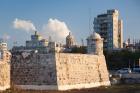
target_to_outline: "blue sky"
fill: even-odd
[[[48,21],[50,18],[59,20],[65,22],[68,28],[73,34],[78,42],[80,43],[81,39],[86,39],[86,38],[91,32],[89,28],[92,28],[92,22],[94,18],[95,17],[99,14],[106,12],[107,9],[118,9],[120,13],[120,18],[123,19],[123,25],[124,27],[123,32],[124,40],[128,38],[128,37],[133,38],[139,39],[140,33],[140,5],[140,0],[0,0],[0,37],[6,36],[6,35],[10,37],[7,41],[10,49],[13,46],[13,42],[17,41],[19,45],[24,45],[25,41],[25,40],[30,39],[30,34],[31,36],[32,32],[28,32],[18,29],[13,28],[13,23],[16,18],[24,20],[29,20],[34,24],[38,31],[41,31],[43,25],[48,23]],[[90,21],[88,20],[91,19]]]

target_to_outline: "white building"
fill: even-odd
[[[35,48],[44,47],[48,46],[48,40],[44,39],[42,39],[41,35],[38,34],[36,30],[34,35],[31,35],[31,40],[27,41],[26,42],[26,47],[29,48]]]
[[[37,33],[37,32],[36,30],[34,35],[31,35],[31,40],[27,40],[26,42],[26,46],[14,46],[12,50],[13,51],[30,51],[28,52],[32,51],[36,51],[37,49],[38,52],[45,53],[56,52],[60,52],[64,50],[62,49],[64,49],[62,44],[60,43],[53,42],[50,40],[49,42],[47,39],[43,39],[42,36]]]
[[[123,24],[122,20],[119,20],[119,12],[117,10],[113,9],[111,10],[107,10],[107,13],[98,15],[98,16],[94,18],[94,31],[100,34],[103,39],[104,37],[104,50],[110,50],[118,48],[122,48],[123,46]]]

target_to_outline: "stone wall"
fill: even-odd
[[[105,59],[103,55],[101,56],[85,54],[79,54],[61,53],[49,54],[29,53],[31,54],[24,53],[17,53],[13,54],[11,66],[11,79],[12,83],[18,87],[25,89],[35,89],[39,90],[50,89],[54,89],[63,90],[81,88],[88,88],[93,87],[110,85],[107,68],[106,66]]]
[[[0,63],[0,90],[4,90],[8,88],[10,88],[10,64],[4,63]]]
[[[55,56],[52,54],[44,54],[32,53],[27,55],[29,56],[24,56],[24,53],[20,53],[18,54],[14,54],[12,58],[11,67],[12,71],[11,69],[11,82],[15,85],[56,85],[57,81],[56,83],[56,77]]]
[[[0,90],[5,90],[9,88],[10,88],[10,60],[11,56],[9,52],[7,51],[3,51],[3,55],[1,56],[3,56],[1,60],[0,58]]]
[[[78,88],[88,88],[92,87],[103,86],[110,85],[108,72],[107,69],[106,65],[105,58],[102,54],[102,56],[86,54],[75,54],[61,53],[57,53],[56,56],[57,75],[57,77],[58,89],[63,90]]]

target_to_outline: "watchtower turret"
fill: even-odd
[[[95,32],[93,32],[87,39],[87,53],[89,54],[102,55],[103,55],[103,40],[99,34]]]

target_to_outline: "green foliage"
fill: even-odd
[[[108,69],[116,69],[125,68],[123,67],[128,68],[130,65],[131,68],[137,65],[138,65],[138,61],[140,57],[140,51],[133,52],[128,50],[122,50],[120,51],[110,52],[104,51],[105,56],[106,58]]]
[[[85,46],[81,46],[79,47],[73,47],[71,51],[71,53],[80,53],[85,54],[86,52],[87,51]]]

